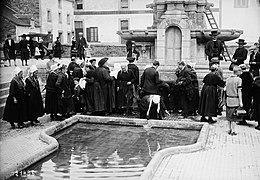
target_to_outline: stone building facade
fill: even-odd
[[[2,0],[1,5],[3,5],[10,9],[13,13],[12,17],[6,17],[3,15],[11,15],[9,14],[2,14],[0,19],[4,24],[4,28],[1,28],[1,35],[12,34],[13,38],[17,41],[19,40],[19,36],[23,34],[34,33],[51,34],[55,38],[59,36],[63,44],[71,44],[71,38],[74,34],[74,0]],[[20,24],[9,20],[15,17],[19,20],[16,20],[24,22]],[[3,35],[2,40],[5,39]]]

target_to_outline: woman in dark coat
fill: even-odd
[[[43,102],[40,89],[39,82],[37,77],[38,73],[38,70],[36,66],[34,65],[32,65],[30,69],[30,74],[28,78],[26,78],[25,83],[26,81],[26,85],[25,87],[28,98],[28,120],[31,121],[31,125],[34,125],[34,121],[36,123],[38,123],[40,122],[36,119],[39,117],[43,116],[44,114]]]
[[[197,115],[197,111],[199,106],[199,85],[197,75],[195,70],[189,65],[187,65],[187,68],[191,78],[192,88],[193,86],[193,91],[190,104],[189,107],[189,114],[192,115]]]
[[[212,117],[216,117],[217,115],[218,105],[218,101],[217,86],[225,87],[225,82],[217,75],[214,73],[216,70],[218,65],[214,64],[212,65],[211,66],[211,72],[206,75],[203,80],[204,85],[203,86],[202,88],[200,100],[198,112],[202,117],[201,118],[201,122],[215,123],[217,121],[213,121]],[[208,116],[208,120],[204,117],[207,116]]]
[[[94,97],[95,99],[95,111],[98,112],[103,111],[106,113],[112,113],[113,104],[112,87],[112,82],[114,79],[114,78],[110,76],[108,67],[107,62],[108,58],[103,58],[99,61],[98,66],[99,66],[95,71]],[[97,86],[100,86],[101,90],[101,93],[99,87]]]
[[[56,57],[60,59],[61,59],[61,51],[62,49],[60,39],[59,37],[55,38],[57,39],[54,44],[54,57]]]
[[[15,67],[14,73],[15,77],[11,80],[9,91],[9,95],[7,99],[3,116],[3,120],[4,120],[10,123],[12,128],[14,129],[15,128],[15,124],[13,123],[18,123],[18,128],[22,128],[26,126],[23,122],[27,121],[27,110],[26,95],[25,86],[23,80],[22,81],[23,76],[23,72],[19,67]]]
[[[92,69],[89,68],[92,66],[88,65],[87,64],[85,68],[87,73],[86,72],[85,78],[86,82],[87,82],[85,91],[85,95],[87,110],[87,112],[91,114],[93,113],[95,108],[94,105],[94,79],[95,73],[94,75],[95,71]]]
[[[20,37],[22,37],[22,39],[19,43],[19,49],[21,53],[21,56],[22,66],[24,66],[24,62],[25,60],[25,65],[28,66],[27,62],[29,58],[29,43],[26,39],[26,35],[24,34]]]
[[[259,76],[255,77],[255,78],[253,82],[253,103],[254,115],[254,119],[258,122],[258,126],[255,128],[258,130],[260,130],[260,76]]]
[[[67,118],[74,114],[74,105],[72,97],[72,94],[70,86],[71,81],[70,80],[68,76],[68,74],[66,74],[66,70],[67,70],[65,65],[62,65],[59,69],[58,78],[56,82],[57,91],[58,97],[58,112],[61,113],[63,118]]]
[[[46,88],[45,108],[45,111],[48,115],[49,113],[52,120],[56,120],[57,119],[58,105],[58,98],[57,91],[56,82],[58,78],[58,73],[59,69],[58,64],[55,64],[51,66],[51,71],[48,76],[47,79],[45,88]]]
[[[118,96],[117,101],[118,106],[123,112],[123,114],[130,114],[130,106],[132,105],[133,101],[133,90],[134,86],[133,86],[135,81],[135,77],[132,71],[127,69],[127,65],[126,64],[122,64],[121,66],[121,70],[118,73],[117,78]]]
[[[243,116],[243,120],[238,122],[239,125],[247,125],[246,119],[248,119],[248,114],[251,107],[252,101],[252,89],[253,77],[251,73],[250,71],[249,73],[249,67],[246,66],[248,65],[242,64],[240,66],[242,70],[242,75],[241,73],[240,77],[242,80],[242,95],[243,109],[246,110],[247,114],[247,116]]]

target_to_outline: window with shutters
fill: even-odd
[[[128,9],[129,7],[129,6],[128,2],[129,4],[128,0],[120,0],[120,8],[123,9]]]
[[[234,0],[234,7],[237,8],[248,8],[248,0]]]
[[[90,42],[98,42],[98,27],[91,27],[87,28],[87,41]]]

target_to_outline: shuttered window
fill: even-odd
[[[98,27],[90,27],[86,29],[87,33],[87,41],[90,42],[98,42]]]
[[[248,8],[248,0],[234,0],[234,7],[237,8]]]

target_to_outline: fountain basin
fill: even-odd
[[[157,36],[157,29],[151,29],[143,30],[137,29],[139,30],[131,30],[117,31],[117,34],[121,36],[123,39],[130,40],[138,42],[154,42]],[[243,31],[242,30],[230,29],[219,29],[220,34],[218,35],[218,39],[222,41],[230,41],[239,38],[242,33],[243,35]],[[191,38],[197,38],[198,42],[200,43],[204,43],[210,40],[212,36],[208,35],[211,33],[212,29],[194,29],[192,30],[191,31]]]
[[[186,152],[190,152],[197,151],[204,147],[207,139],[209,128],[208,124],[201,123],[183,122],[179,122],[156,120],[149,120],[149,121],[142,119],[119,118],[117,117],[101,117],[85,116],[77,115],[62,122],[57,124],[56,125],[45,130],[41,134],[39,139],[46,139],[42,137],[47,137],[47,136],[60,131],[70,126],[79,122],[84,123],[93,123],[113,125],[120,125],[133,126],[137,127],[140,126],[147,125],[151,128],[157,128],[155,127],[166,128],[189,129],[196,130],[200,130],[199,136],[195,144],[183,146],[172,147],[164,149],[162,151],[157,152],[155,156],[150,162],[142,174],[141,178],[147,178],[153,174],[154,170],[158,167],[160,163],[164,158],[166,156],[177,153]],[[39,159],[38,154],[30,153],[31,158],[30,164],[22,162],[17,162],[17,164],[21,164],[21,170],[27,167],[35,162],[39,160]],[[67,171],[63,169],[59,169],[59,173],[64,173]],[[77,138],[74,140],[77,141]],[[38,158],[34,158],[37,156]],[[54,138],[49,137],[52,139]],[[48,152],[51,153],[51,151]]]

